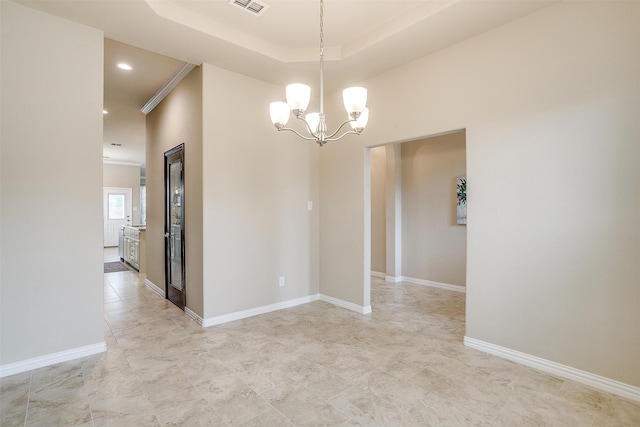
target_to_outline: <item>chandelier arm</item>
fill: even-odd
[[[338,134],[341,129],[348,123],[356,121],[355,119],[351,119],[344,121],[333,133],[327,136],[327,138],[332,138],[337,134]],[[350,132],[353,133],[358,133],[356,132]]]
[[[314,138],[307,138],[310,139],[316,140],[318,138],[315,138],[315,133],[311,128],[309,124],[306,119],[300,116],[296,116],[296,118],[304,122],[305,126],[306,126],[307,130],[310,134],[314,136]]]
[[[283,130],[292,132],[299,136],[300,138],[311,141],[317,141],[317,138],[313,137],[308,137],[303,135],[297,131],[291,128],[282,127],[277,129],[279,130],[277,131],[283,131]]]
[[[327,138],[325,139],[325,143],[327,142],[336,141],[341,139],[345,136],[351,134],[361,135],[360,134],[361,132],[355,130],[352,130],[348,131],[338,137],[334,138]]]

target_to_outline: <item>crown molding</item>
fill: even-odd
[[[189,63],[184,63],[161,89],[142,107],[141,112],[146,115],[154,109],[171,91],[174,87],[178,85],[183,78],[191,72],[197,65]]]

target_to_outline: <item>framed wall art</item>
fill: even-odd
[[[457,220],[457,224],[467,224],[467,210],[466,187],[466,176],[457,176],[456,190]]]

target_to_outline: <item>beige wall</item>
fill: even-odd
[[[370,154],[371,176],[371,269],[373,272],[386,273],[386,147],[378,147],[372,149]]]
[[[206,65],[189,75],[147,118],[147,278],[158,286],[164,287],[163,250],[163,173],[162,164],[164,152],[181,142],[186,142],[186,182],[187,306],[205,319],[211,317],[315,294],[318,290],[318,147],[311,144],[302,144],[294,138],[271,129],[268,116],[268,100],[281,96],[280,88]],[[244,110],[248,116],[266,118],[250,127],[238,112]],[[285,276],[285,287],[278,287],[279,276]],[[307,211],[307,201],[314,202],[314,210]],[[196,143],[198,132],[202,132],[202,142]],[[264,97],[264,105],[254,100]]]
[[[205,166],[203,171],[204,249],[205,317],[211,317],[316,294],[318,290],[318,270],[319,212],[323,209],[318,194],[318,145],[301,140],[291,133],[277,132],[269,119],[269,102],[283,98],[285,89],[205,64],[203,68],[203,105],[204,119],[202,161]],[[285,287],[278,287],[279,276],[285,276]],[[315,203],[312,211],[307,210],[307,201]]]
[[[402,276],[448,284],[464,286],[466,282],[466,225],[457,225],[456,208],[456,180],[458,176],[466,175],[465,132],[458,132],[430,138],[423,139],[402,144],[401,164],[402,168]]]
[[[202,151],[202,126],[203,122],[202,105],[202,70],[198,67],[185,77],[155,109],[147,115],[146,128],[147,141],[146,146],[147,221],[146,243],[147,255],[147,279],[163,290],[165,285],[164,270],[164,153],[177,145],[184,143],[185,205],[185,252],[186,274],[186,306],[201,317],[203,313],[203,283],[202,232],[203,228],[202,213]]]
[[[365,248],[366,212],[363,195],[368,190],[365,147],[408,140],[458,129],[466,129],[469,194],[466,335],[640,387],[640,331],[639,288],[640,230],[639,108],[640,68],[640,2],[562,2],[367,81],[371,119],[367,129],[360,138],[325,146],[321,153],[321,291],[359,304],[367,290],[366,267],[370,254]],[[329,97],[328,106],[340,115],[339,97]]]
[[[386,164],[386,181],[385,183],[386,193],[386,265],[385,278],[395,280],[402,276],[401,268],[402,262],[402,179],[401,159],[402,144],[392,144],[384,146],[385,150]]]
[[[1,193],[0,222],[0,294],[0,364],[16,363],[32,358],[103,343],[102,153],[103,34],[99,31],[29,9],[11,2],[1,1],[1,60],[0,189]]]
[[[329,143],[322,148],[320,162],[320,196],[322,203],[320,214],[321,233],[320,246],[320,293],[365,307],[370,305],[370,275],[371,255],[370,250],[365,251],[365,235],[370,237],[370,197],[365,198],[365,194],[370,194],[370,170],[364,166],[368,164],[363,143],[368,141],[364,135],[357,137],[351,137],[340,143]],[[339,99],[333,98],[333,103],[336,113],[329,113],[331,117],[342,113]],[[370,134],[369,129],[365,131]]]
[[[140,224],[140,167],[138,166],[103,163],[103,187],[132,188],[132,206],[133,210],[132,215],[132,225]]]

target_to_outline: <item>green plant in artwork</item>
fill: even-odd
[[[466,178],[458,178],[457,187],[457,204],[458,206],[462,205],[466,205]]]

